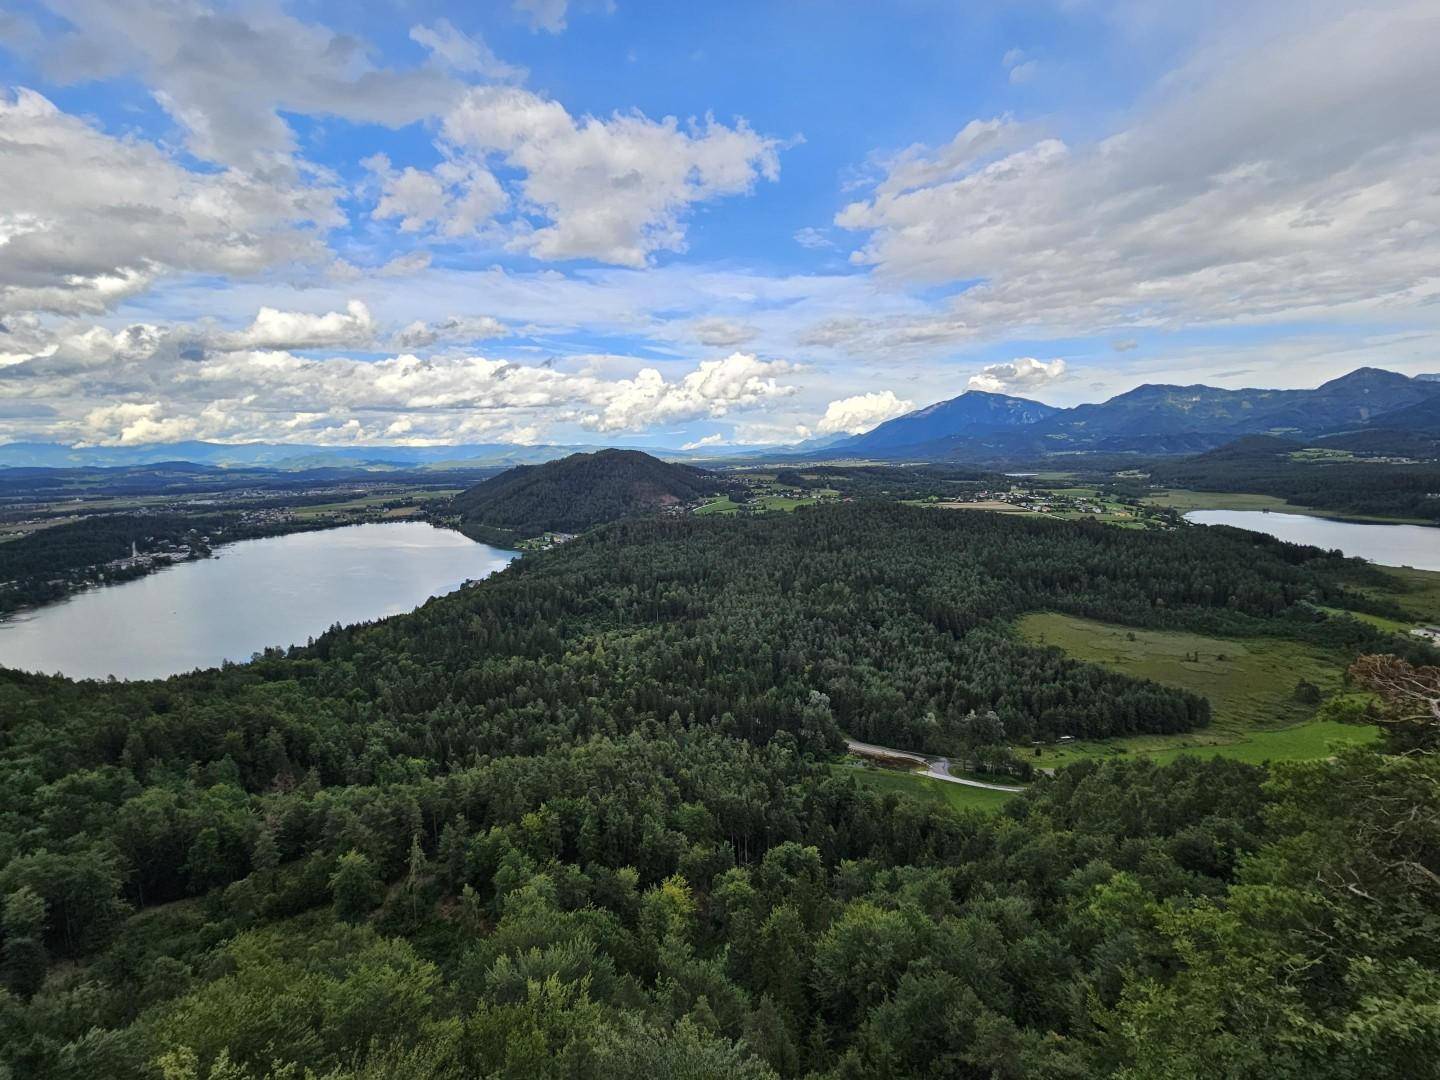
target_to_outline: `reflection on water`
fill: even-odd
[[[180,564],[138,580],[81,593],[65,601],[0,622],[0,666],[79,677],[152,678],[219,664],[223,660],[243,661],[266,647],[302,643],[336,623],[347,624],[408,612],[430,597],[451,591],[466,580],[482,578],[506,565],[515,553],[476,543],[455,532],[413,522],[363,525],[242,542],[220,548],[215,558]]]
[[[1417,569],[1440,570],[1440,528],[1414,525],[1358,523],[1326,519],[1306,515],[1257,511],[1199,510],[1185,514],[1186,520],[1200,524],[1233,526],[1269,534],[1285,541],[1316,546],[1327,550],[1338,549],[1350,556],[1356,556],[1384,565],[1413,567]]]

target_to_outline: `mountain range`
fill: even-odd
[[[870,431],[834,444],[825,451],[830,456],[935,459],[1092,451],[1172,454],[1201,452],[1248,435],[1279,435],[1308,440],[1361,432],[1387,432],[1399,435],[1440,433],[1440,380],[1428,376],[1412,377],[1376,368],[1362,368],[1309,390],[1225,389],[1201,385],[1182,386],[1146,384],[1102,402],[1060,409],[1027,399],[974,390],[894,419]]]
[[[1247,435],[1274,435],[1308,440],[1344,437],[1380,451],[1440,438],[1440,374],[1405,375],[1367,366],[1308,390],[1225,389],[1201,385],[1144,384],[1103,402],[1060,408],[1022,397],[973,390],[892,419],[863,434],[760,449],[713,447],[697,452],[647,446],[647,453],[673,461],[785,457],[995,461],[1077,452],[1139,453],[1157,456],[1199,453]],[[543,463],[575,453],[604,449],[593,445],[468,444],[444,446],[327,446],[266,443],[222,444],[194,441],[121,447],[76,447],[40,442],[0,443],[0,467],[61,468],[144,465],[180,461],[230,468],[257,467],[292,470],[330,467],[386,469],[488,467]]]

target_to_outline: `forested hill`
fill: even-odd
[[[1435,863],[1430,815],[1406,816],[1414,791],[1433,799],[1433,754],[1386,760],[1368,751],[1278,774],[1226,761],[1072,766],[993,819],[881,795],[826,765],[847,733],[895,745],[944,749],[975,739],[1182,729],[1206,723],[1202,700],[1020,643],[1008,630],[1010,615],[1041,606],[1124,622],[1384,644],[1379,632],[1309,605],[1351,601],[1339,580],[1365,568],[1233,530],[1138,531],[862,502],[733,521],[661,516],[616,522],[394,620],[330,632],[309,648],[159,682],[85,684],[0,671],[0,1075],[125,1080],[461,1080],[466,1077],[611,1080],[919,1077],[1260,1076],[1280,1054],[1285,1077],[1401,1076],[1431,1043],[1437,905],[1404,875]],[[1225,1069],[1190,1067],[1195,1039],[1231,1046]]]
[[[636,450],[611,450],[577,454],[537,466],[517,466],[456,496],[453,506],[465,531],[487,542],[512,542],[551,531],[576,533],[599,524],[692,502],[723,490],[724,483],[712,473],[694,467],[667,463]]]

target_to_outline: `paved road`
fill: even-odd
[[[939,780],[982,789],[1013,793],[1022,792],[1024,787],[998,784],[980,781],[954,775],[950,771],[950,763],[947,758],[930,756],[862,742],[847,738],[847,749],[852,753],[862,756],[880,756],[911,761],[924,770],[924,775]]]

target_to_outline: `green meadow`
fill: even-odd
[[[1053,613],[1036,613],[1019,619],[1016,630],[1030,642],[1058,647],[1074,658],[1097,663],[1132,676],[1186,689],[1208,698],[1214,718],[1208,728],[1180,735],[1149,735],[1042,747],[1034,763],[1048,768],[1086,757],[1141,754],[1163,761],[1187,752],[1249,761],[1322,758],[1328,756],[1334,743],[1358,743],[1375,739],[1374,729],[1315,720],[1316,704],[1300,700],[1295,691],[1300,680],[1316,685],[1322,698],[1340,691],[1343,662],[1339,656],[1317,647],[1275,639],[1224,639],[1189,633],[1136,629]]]

